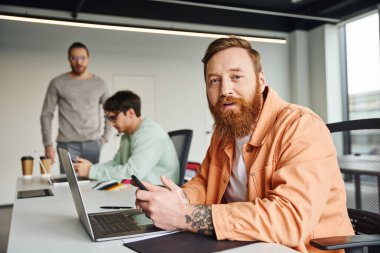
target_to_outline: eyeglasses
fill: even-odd
[[[111,122],[115,122],[118,116],[121,112],[119,112],[113,115],[109,115],[105,114],[104,117],[106,119]]]
[[[79,61],[77,60],[83,61],[87,59],[87,57],[85,56],[71,56],[69,57],[70,61]]]

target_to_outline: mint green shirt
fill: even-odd
[[[135,132],[132,135],[126,134],[122,136],[119,149],[113,159],[113,160],[103,163],[92,165],[90,171],[89,178],[100,180],[115,180],[119,181],[123,179],[130,179],[133,174],[140,179],[158,185],[162,185],[159,175],[164,175],[179,184],[179,162],[174,145],[167,133],[161,126],[149,118],[144,118]]]

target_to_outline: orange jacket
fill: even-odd
[[[218,240],[257,240],[282,244],[301,252],[322,252],[309,245],[310,239],[322,237],[345,235],[353,235],[353,230],[347,213],[345,188],[337,161],[336,152],[330,133],[322,120],[309,109],[296,105],[288,103],[280,99],[274,90],[267,87],[265,92],[266,98],[258,123],[249,142],[245,144],[242,151],[247,170],[247,187],[246,202],[239,202],[224,204],[222,199],[230,178],[234,152],[234,142],[222,147],[217,136],[213,135],[207,154],[195,177],[183,187],[192,204],[212,204],[212,218]]]

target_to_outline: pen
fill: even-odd
[[[112,182],[112,183],[105,185],[99,188],[98,190],[105,190],[109,188],[118,184],[118,182]]]
[[[133,207],[127,206],[102,206],[99,208],[106,209],[130,209]]]
[[[102,183],[104,182],[100,182],[98,183],[93,187],[91,188],[94,189]]]

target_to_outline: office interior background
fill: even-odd
[[[201,59],[209,43],[215,39],[211,38],[120,31],[16,21],[0,18],[0,116],[2,120],[0,150],[0,183],[2,187],[0,194],[0,205],[14,203],[16,178],[22,175],[20,157],[27,155],[33,156],[36,149],[42,156],[43,149],[40,125],[40,116],[43,100],[50,80],[59,74],[70,71],[67,59],[67,49],[72,42],[81,41],[89,47],[90,59],[89,70],[102,77],[106,82],[111,94],[121,89],[132,89],[142,97],[142,114],[153,118],[168,131],[187,128],[194,131],[189,157],[190,161],[201,162],[207,149],[212,130],[212,118],[208,109]],[[221,34],[233,34],[286,39],[286,44],[271,43],[254,41],[252,45],[261,53],[267,83],[276,90],[283,99],[309,107],[317,113],[326,122],[334,122],[349,118],[346,104],[348,100],[352,119],[364,117],[380,117],[379,44],[379,19],[376,1],[368,1],[369,5],[361,11],[340,22],[327,22],[308,27],[275,29],[262,23],[256,26],[247,20],[245,26],[208,24],[151,18],[152,14],[146,18],[113,16],[94,13],[77,13],[78,17],[98,23],[115,23],[141,27],[160,27],[193,31],[206,31]],[[353,22],[373,15],[376,25],[374,29],[375,42],[374,62],[364,60],[360,62],[365,71],[374,66],[375,71],[362,73],[362,77],[370,75],[369,88],[363,91],[349,93],[348,83],[347,66],[350,58],[346,50],[350,45],[345,40],[348,26]],[[10,1],[0,1],[0,12],[13,16],[31,15],[62,19],[72,19],[72,13],[64,10],[51,10],[25,6],[12,6]],[[114,130],[109,142],[102,148],[101,161],[111,160],[117,149],[119,138]],[[229,18],[233,20],[245,15],[243,10],[232,10]],[[53,124],[54,139],[57,133],[57,112]],[[359,146],[358,151],[373,152],[373,148]],[[34,161],[34,175],[40,175],[38,164]],[[53,168],[52,174],[59,173],[57,162]],[[366,46],[363,39],[360,51],[364,54]],[[379,132],[372,132],[373,136],[380,138]]]

